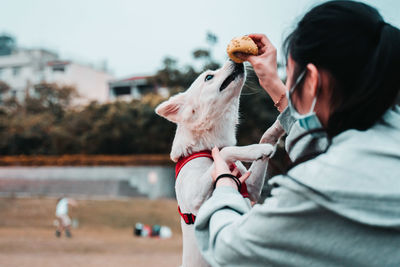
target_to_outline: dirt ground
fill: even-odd
[[[54,232],[50,229],[26,228],[0,228],[0,266],[15,267],[22,267],[26,266],[33,267],[73,266],[98,266],[179,266],[181,259],[181,236],[175,235],[173,238],[165,240],[133,237],[130,231],[123,230],[107,229],[74,230],[71,240],[64,237],[58,239],[54,236]]]
[[[157,200],[135,199],[121,201],[117,200],[78,200],[79,206],[71,211],[71,217],[79,220],[80,227],[72,230],[73,237],[69,239],[64,236],[56,238],[54,234],[55,228],[52,224],[54,219],[55,199],[39,198],[18,199],[12,198],[0,198],[0,266],[19,267],[27,266],[31,267],[70,266],[150,266],[179,266],[181,261],[181,237],[179,225],[179,216],[176,211],[176,202],[172,200]],[[173,237],[169,239],[141,238],[133,236],[133,224],[138,221],[151,225],[155,223],[170,226],[173,232]]]

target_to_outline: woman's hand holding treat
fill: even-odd
[[[235,57],[241,59],[243,63],[243,61],[248,61],[253,67],[259,79],[260,84],[266,91],[270,96],[274,102],[279,111],[282,111],[287,105],[287,101],[285,95],[286,87],[280,79],[278,75],[277,66],[277,53],[276,49],[265,35],[261,34],[251,34],[246,37],[251,38],[256,45],[258,49],[258,54],[252,54],[248,53],[244,50],[240,51],[238,50],[234,53]],[[230,42],[232,42],[236,39],[234,39]],[[229,50],[228,53],[229,56]]]

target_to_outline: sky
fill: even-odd
[[[209,31],[218,36],[218,42],[212,49],[214,57],[221,62],[227,59],[226,46],[232,38],[251,33],[265,33],[280,52],[280,47],[285,36],[291,31],[298,20],[312,7],[326,1],[318,0],[199,0],[91,0],[2,0],[0,7],[0,33],[10,34],[16,38],[18,46],[26,48],[44,48],[57,52],[62,59],[99,65],[106,61],[109,69],[117,78],[133,75],[151,75],[162,67],[162,60],[167,56],[177,59],[180,66],[193,63],[192,51],[199,48],[208,48],[205,34]],[[400,28],[400,0],[366,0],[365,2],[377,8],[386,21]]]

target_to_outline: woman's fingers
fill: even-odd
[[[222,157],[218,148],[216,147],[212,149],[212,155],[214,162],[214,171],[212,172],[213,180],[214,180],[220,175],[226,173],[231,173],[227,164],[225,161]]]
[[[212,173],[212,177],[214,181],[215,181],[218,176],[222,174],[227,174],[225,173],[231,174],[237,177],[240,176],[239,181],[243,184],[249,177],[251,173],[252,172],[247,172],[242,175],[240,175],[240,171],[236,166],[231,173],[229,169],[229,167],[225,161],[222,157],[218,148],[216,147],[212,149],[212,156],[214,160],[214,169]],[[235,184],[230,181],[230,184],[228,181],[227,185],[231,186]],[[223,180],[222,183],[226,183]]]
[[[265,35],[261,34],[249,34],[251,35],[247,35],[254,41],[258,48],[258,55],[253,55],[242,53],[241,52],[235,53],[235,57],[236,56],[244,61],[249,61],[250,63],[255,60],[255,58],[265,53],[269,47],[273,47],[269,40]]]
[[[240,170],[239,172],[238,168],[236,168],[232,171],[232,175],[237,176],[241,175],[240,174]]]
[[[236,56],[244,61],[249,61],[253,66],[253,64],[257,64],[257,61],[261,61],[265,60],[264,57],[269,56],[269,53],[274,52],[275,48],[269,40],[266,35],[262,34],[249,34],[251,35],[247,35],[254,41],[258,48],[258,53],[257,55],[253,55],[242,53],[235,53],[235,57]]]
[[[212,155],[215,165],[219,165],[218,166],[225,162],[222,157],[218,148],[216,147],[215,146],[212,150]]]
[[[268,48],[273,47],[272,43],[270,41],[266,35],[262,34],[251,34],[249,35],[248,35],[256,44],[258,47],[259,51],[259,55],[265,52]]]
[[[248,36],[255,42],[263,43],[265,44],[269,42],[269,39],[265,36],[267,35],[261,34],[249,34]]]
[[[256,71],[256,73],[262,71],[262,69],[266,67],[267,66],[261,66],[261,65],[265,65],[270,57],[275,55],[273,54],[277,53],[275,48],[265,34],[251,34],[249,35],[248,35],[256,44],[258,48],[258,55],[252,55],[240,53],[234,54],[236,55],[241,59],[245,61],[249,61],[252,64]],[[257,70],[257,65],[260,65],[260,70]]]
[[[248,55],[245,60],[249,62],[253,67],[253,69],[255,64],[256,66],[257,60],[259,60],[259,56],[253,55]]]

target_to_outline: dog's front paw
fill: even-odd
[[[226,147],[221,150],[221,156],[226,162],[231,163],[236,161],[251,162],[256,160],[261,159],[269,158],[274,152],[274,146],[270,144],[254,144],[250,145],[241,147]]]
[[[250,146],[249,155],[249,160],[253,161],[262,159],[263,160],[267,158],[270,158],[274,152],[274,146],[270,144],[256,144]]]

